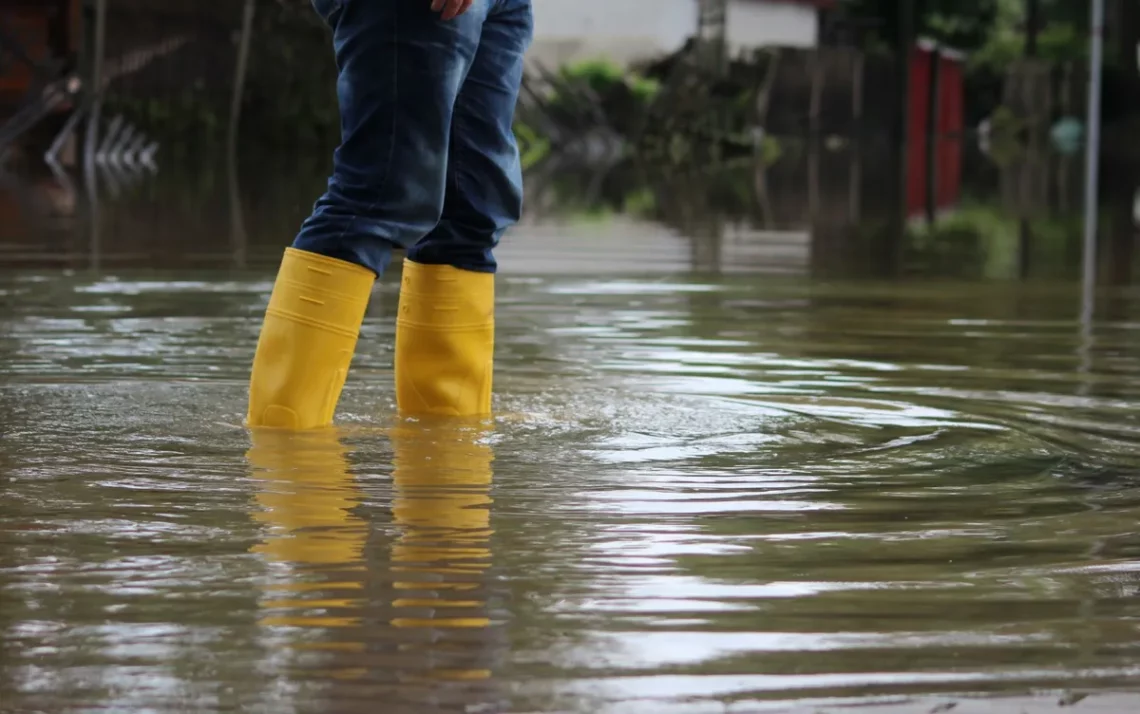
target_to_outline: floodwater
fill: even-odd
[[[717,271],[682,234],[621,222],[607,225],[528,224],[511,234],[499,286],[496,418],[485,424],[396,420],[391,368],[396,275],[377,288],[335,429],[300,435],[250,433],[241,426],[248,369],[273,275],[270,253],[246,266],[27,268],[0,272],[0,712],[172,711],[653,714],[783,711],[962,712],[1137,711],[1140,658],[1140,293],[1127,286],[1105,287],[1091,323],[1081,323],[1079,286],[1069,280],[813,278],[802,233],[748,234],[720,245]]]

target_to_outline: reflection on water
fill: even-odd
[[[339,627],[359,626],[359,619],[344,615],[360,607],[361,586],[349,574],[362,571],[368,530],[367,521],[351,513],[361,500],[355,490],[345,449],[333,429],[300,434],[253,429],[249,459],[255,479],[265,482],[256,497],[261,508],[254,518],[270,527],[264,542],[251,549],[273,562],[293,567],[281,574],[284,581],[267,587],[270,597],[262,603],[268,612],[260,624],[300,627]],[[303,595],[315,589],[341,591],[337,600],[306,600]],[[316,577],[323,579],[316,583],[303,580]]]
[[[777,162],[733,164],[699,170],[646,166],[635,156],[599,167],[556,156],[527,173],[527,204],[522,224],[506,238],[499,255],[506,272],[533,274],[544,272],[611,274],[690,272],[811,275],[834,278],[934,275],[969,279],[1072,278],[1077,275],[1082,235],[1082,161],[1071,155],[1034,153],[998,160],[967,144],[962,147],[964,172],[939,178],[940,202],[933,213],[914,195],[922,182],[912,181],[905,196],[892,151],[882,146],[786,138]],[[177,269],[204,267],[238,269],[273,266],[325,185],[327,157],[249,157],[171,169],[113,186],[102,180],[66,201],[59,181],[45,169],[11,170],[0,184],[0,257],[7,264],[85,269],[138,266]],[[1137,165],[1107,162],[1101,199],[1102,283],[1131,284],[1135,265]]]
[[[449,703],[456,711],[471,711],[476,702],[491,710],[496,690],[491,680],[503,637],[501,624],[492,624],[490,598],[493,589],[488,579],[491,562],[491,449],[481,428],[444,424],[433,428],[415,423],[402,423],[389,430],[393,451],[393,518],[398,534],[391,548],[393,603],[391,626],[401,631],[400,663],[409,671],[402,681],[415,685],[419,695],[407,710],[418,712],[427,701],[444,711]]]
[[[1079,286],[1069,283],[840,282],[748,276],[597,277],[546,272],[501,278],[496,418],[489,426],[395,420],[391,367],[396,275],[385,281],[367,318],[337,429],[298,435],[242,429],[248,369],[272,273],[7,273],[0,280],[0,703],[14,711],[295,711],[496,712],[840,711],[840,705],[875,702],[923,712],[974,696],[1040,693],[1043,712],[1061,699],[1134,688],[1140,647],[1140,446],[1137,296],[1127,288],[1104,291],[1094,323],[1081,331]],[[1134,711],[1135,700],[1103,697],[1107,711]],[[997,711],[1037,711],[1024,699]]]
[[[388,711],[469,711],[475,703],[501,711],[492,678],[496,650],[503,650],[501,624],[492,624],[488,574],[491,558],[490,496],[492,451],[484,425],[449,421],[430,423],[399,421],[386,430],[392,459],[390,517],[374,512],[367,518],[356,514],[366,503],[351,471],[342,433],[334,428],[301,435],[256,429],[248,456],[256,478],[264,483],[256,498],[262,509],[254,516],[268,527],[265,539],[251,549],[273,564],[259,623],[266,631],[266,645],[280,651],[329,654],[327,661],[307,660],[335,684],[328,685],[331,706],[342,712],[354,701],[364,710],[382,693]],[[369,532],[390,522],[387,552],[376,552]]]
[[[1140,641],[1140,444],[1137,297],[1132,290],[1136,174],[1127,167],[1105,182],[1102,285],[1090,320],[1075,281],[1080,232],[1074,164],[1063,157],[1035,157],[1001,166],[969,160],[960,199],[933,222],[900,203],[888,161],[861,146],[790,146],[780,163],[699,174],[645,171],[634,159],[605,168],[564,165],[530,173],[527,217],[500,249],[496,420],[489,424],[395,419],[391,380],[395,276],[384,280],[367,318],[337,428],[301,434],[242,429],[248,367],[279,254],[324,183],[320,162],[243,181],[226,166],[114,186],[90,220],[44,176],[4,183],[0,245],[4,265],[84,269],[84,273],[9,271],[0,282],[0,710],[366,712],[617,712],[828,711],[875,702],[881,711],[974,711],[969,696],[1048,694],[1005,702],[1004,712],[1048,710],[1061,701],[1132,712]],[[944,277],[943,282],[907,282],[907,274]]]

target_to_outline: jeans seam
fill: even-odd
[[[458,143],[448,142],[452,144],[453,150],[449,150],[448,160],[449,170],[453,178],[452,183],[457,194],[462,194],[460,183],[460,169],[462,165],[462,152]],[[463,114],[459,106],[462,95],[462,85],[453,106],[453,113],[451,130],[453,134],[458,132],[463,136]]]
[[[399,37],[399,21],[400,11],[397,6],[393,13],[392,31],[390,37],[393,44],[392,79],[392,127],[389,138],[389,151],[385,163],[384,172],[376,189],[375,198],[363,213],[371,214],[382,199],[383,193],[391,173],[395,149],[397,143],[396,138],[399,128],[398,120],[399,114],[396,108],[399,106],[399,54],[400,50]],[[341,241],[354,229],[361,214],[357,212],[352,218],[337,237],[336,241]],[[384,237],[390,242],[397,241],[393,235]]]
[[[482,39],[476,45],[468,65],[468,69],[456,94],[455,100],[452,106],[451,133],[447,158],[447,171],[452,177],[451,184],[457,194],[462,194],[462,188],[460,184],[460,170],[463,165],[462,157],[464,153],[460,145],[452,140],[456,133],[463,137],[465,129],[463,115],[460,104],[463,100],[464,88],[469,80],[470,71],[478,59],[479,53],[482,48]],[[499,0],[488,0],[489,8],[486,20],[490,18],[492,8],[497,7]],[[446,195],[444,205],[446,211]]]

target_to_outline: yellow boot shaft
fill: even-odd
[[[450,266],[424,265],[404,260],[395,349],[395,368],[397,403],[402,415],[481,416],[490,414],[494,347],[494,275],[461,270]]]
[[[331,424],[356,346],[360,329],[376,277],[370,270],[350,263],[290,248],[286,250],[269,303],[252,368],[247,422],[250,427],[270,427],[294,429],[311,429]]]

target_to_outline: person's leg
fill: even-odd
[[[292,247],[354,262],[381,274],[389,262],[393,247],[411,247],[438,224],[444,204],[450,133],[455,101],[477,51],[488,0],[483,0],[461,17],[445,22],[431,8],[430,0],[313,0],[332,28],[339,76],[337,87],[343,138],[334,155],[334,167],[326,192],[316,203],[310,217],[304,222]]]
[[[329,185],[286,254],[271,297],[253,365],[247,423],[251,426],[310,428],[330,424],[355,349],[358,333],[376,276],[384,271],[394,246],[411,246],[434,227],[442,213],[453,105],[476,54],[488,8],[497,0],[480,0],[467,14],[444,21],[427,0],[313,0],[314,6],[332,27],[337,66],[342,135]]]
[[[523,71],[523,57],[534,34],[531,0],[493,0],[483,28],[479,50],[457,99],[452,123],[446,191],[442,217],[435,229],[408,250],[402,283],[396,342],[396,378],[398,407],[405,414],[477,415],[490,413],[494,332],[494,274],[497,268],[493,252],[504,231],[519,220],[522,206],[522,176],[519,153],[512,127]]]
[[[494,273],[497,268],[493,253],[504,231],[519,220],[522,208],[522,175],[519,152],[513,129],[513,121],[523,74],[523,58],[533,36],[532,0],[495,0],[497,4],[484,22],[479,50],[455,103],[450,141],[446,191],[441,219],[434,229],[408,250],[407,257],[417,263],[428,265],[447,265],[469,271]]]

